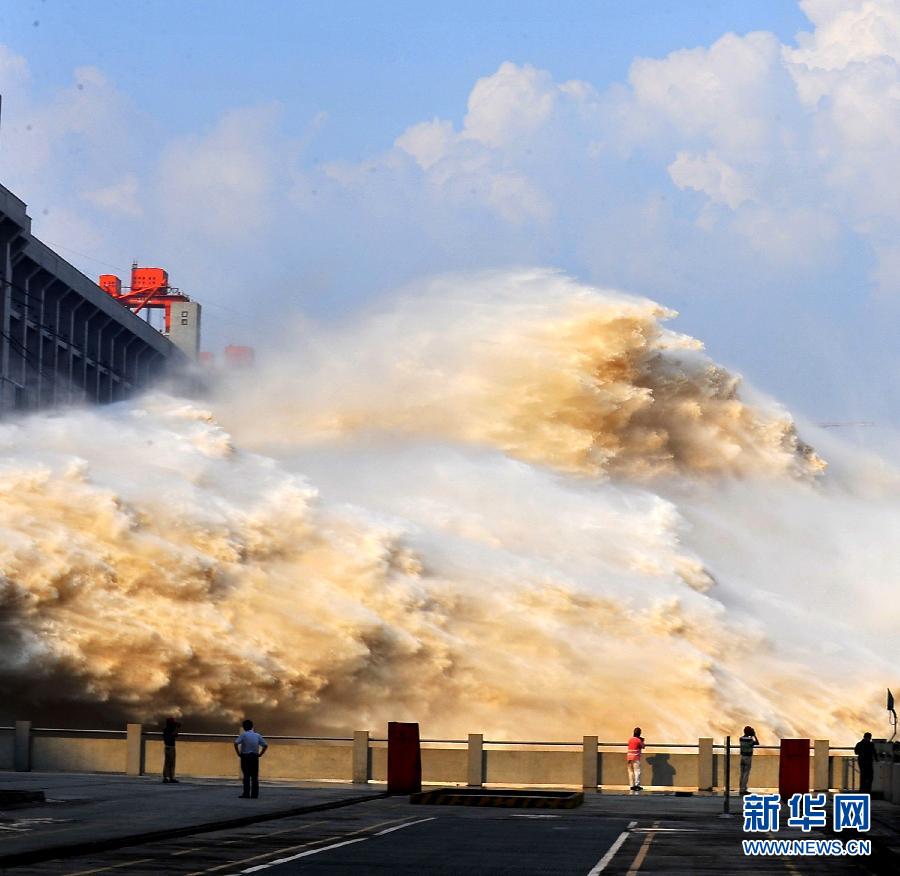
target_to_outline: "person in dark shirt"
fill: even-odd
[[[760,744],[754,728],[748,725],[744,727],[743,735],[740,738],[740,793],[742,796],[747,794],[747,787],[752,766],[752,759],[754,748]]]
[[[875,747],[872,741],[872,733],[866,732],[863,737],[856,745],[854,750],[857,756],[860,775],[859,792],[870,794],[872,789],[875,753]]]
[[[162,733],[163,738],[164,750],[163,783],[178,783],[178,780],[174,778],[176,759],[176,738],[181,727],[180,723],[176,721],[174,717],[169,716],[166,720]]]

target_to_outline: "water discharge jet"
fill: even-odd
[[[312,332],[210,401],[210,408],[159,394],[115,407],[5,422],[0,428],[0,557],[4,663],[12,693],[3,707],[20,715],[92,714],[109,722],[179,713],[212,727],[250,712],[271,731],[343,730],[395,720],[420,721],[425,735],[493,734],[573,739],[588,731],[614,737],[639,720],[657,739],[723,735],[751,717],[761,733],[846,739],[872,720],[898,636],[877,595],[897,569],[898,477],[884,462],[879,477],[862,476],[868,465],[835,443],[829,473],[780,407],[742,401],[738,379],[710,361],[697,343],[664,327],[669,312],[652,302],[584,286],[552,271],[531,270],[448,277],[425,282],[354,325]]]

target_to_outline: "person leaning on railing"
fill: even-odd
[[[760,744],[755,731],[750,725],[744,727],[743,735],[740,738],[740,795],[746,795],[749,777],[752,766],[752,757],[754,748]]]
[[[630,788],[633,793],[644,789],[640,784],[641,772],[641,760],[642,752],[645,746],[645,740],[641,733],[641,727],[635,727],[632,736],[628,742],[626,758],[626,763]]]
[[[163,742],[164,748],[163,783],[179,783],[175,776],[176,754],[176,741],[181,725],[174,717],[168,716],[162,731]]]
[[[862,739],[856,744],[854,751],[857,756],[860,777],[859,788],[861,793],[871,794],[874,774],[875,746],[870,732],[865,732]]]

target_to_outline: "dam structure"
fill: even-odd
[[[0,184],[0,417],[13,411],[30,411],[64,404],[103,403],[121,400],[189,362],[189,357],[150,324],[115,299],[32,234],[26,203]]]

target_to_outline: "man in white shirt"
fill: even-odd
[[[253,730],[253,722],[249,719],[242,722],[243,731],[235,740],[234,745],[236,752],[240,759],[243,778],[243,792],[239,797],[246,798],[259,798],[259,760],[267,750],[268,745],[263,736]]]

